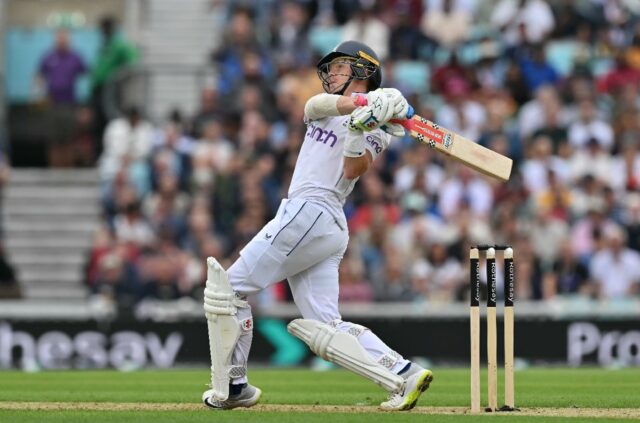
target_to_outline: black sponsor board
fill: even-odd
[[[148,367],[165,368],[181,365],[199,364],[207,365],[209,358],[207,328],[205,320],[166,323],[119,320],[109,322],[87,321],[40,321],[0,320],[0,368],[34,368],[53,369],[76,368],[108,368],[131,369]],[[640,319],[606,319],[555,320],[538,318],[517,320],[515,326],[515,357],[535,364],[640,366]],[[370,328],[393,348],[407,357],[421,356],[438,364],[469,365],[469,321],[462,318],[361,318],[356,321]],[[256,318],[251,361],[281,365],[297,365],[307,363],[313,356],[304,345],[286,333],[287,319]],[[502,360],[502,326],[499,318],[498,335],[498,357]],[[485,353],[485,331],[481,336],[481,352]]]

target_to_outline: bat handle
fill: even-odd
[[[409,105],[408,108],[407,114],[406,115],[407,119],[411,119],[415,114],[415,110],[414,110],[413,106]]]
[[[402,123],[407,121],[412,118],[415,114],[415,112],[414,108],[410,105],[408,106],[408,110],[406,114],[406,118],[404,119],[391,119],[391,122],[394,123]]]
[[[389,120],[392,123],[398,123],[406,128],[410,128],[410,120],[415,114],[415,110],[410,104],[407,112],[406,117],[407,118],[401,119],[398,118]],[[363,95],[356,95],[354,103],[357,107],[362,107],[367,105],[367,98]]]

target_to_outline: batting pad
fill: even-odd
[[[400,376],[396,375],[386,368],[372,359],[367,352],[358,341],[356,337],[348,333],[341,332],[328,325],[315,320],[305,319],[295,319],[287,325],[288,332],[305,342],[314,353],[324,359],[341,366],[374,382],[389,392],[398,391],[402,386],[405,380]]]
[[[207,320],[210,350],[212,365],[211,369],[212,375],[211,386],[213,390],[212,398],[223,402],[228,399],[230,377],[241,377],[240,372],[245,369],[231,365],[231,358],[237,342],[241,334],[241,327],[236,316],[238,306],[242,306],[242,301],[238,300],[228,280],[226,272],[222,267],[213,257],[208,257],[207,262],[207,278],[205,292],[205,313]]]

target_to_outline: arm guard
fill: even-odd
[[[307,119],[312,120],[316,120],[332,116],[338,116],[341,114],[338,110],[337,103],[340,96],[336,95],[323,93],[324,94],[319,94],[309,99],[305,105],[304,112]]]

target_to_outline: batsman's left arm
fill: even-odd
[[[347,115],[354,111],[358,107],[355,102],[355,98],[349,96],[345,96],[323,93],[314,96],[309,99],[305,105],[304,112],[307,119],[312,120],[319,120],[327,117]]]
[[[344,144],[344,150],[343,154],[344,158],[343,168],[344,178],[351,180],[357,178],[366,172],[370,166],[373,160],[371,152],[367,150],[365,142],[365,135],[360,131],[354,131],[348,130],[347,133]]]
[[[347,179],[353,179],[360,176],[366,172],[377,157],[380,154],[387,148],[390,142],[390,135],[379,129],[365,133],[358,131],[349,131],[348,137],[356,137],[360,138],[356,142],[360,143],[364,149],[364,154],[358,157],[350,157],[345,155],[344,166],[344,174]],[[349,142],[345,142],[346,147]]]

